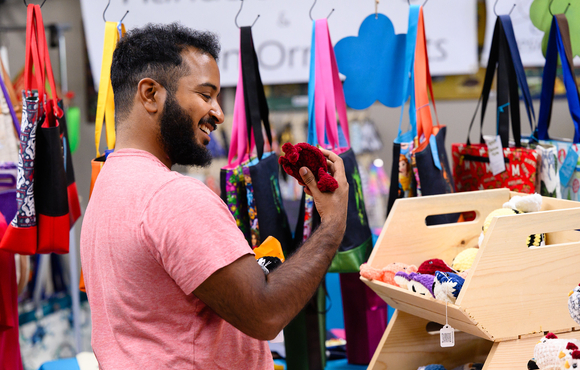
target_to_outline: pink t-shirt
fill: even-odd
[[[121,369],[273,369],[273,361],[267,343],[247,336],[222,319],[192,293],[201,283],[217,270],[252,252],[226,206],[219,197],[199,181],[170,170],[149,152],[132,149],[122,149],[110,155],[97,180],[83,222],[81,236],[81,260],[92,316],[92,346],[102,370]]]

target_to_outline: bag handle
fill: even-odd
[[[554,94],[554,87],[557,67],[558,55],[560,55],[568,104],[575,129],[573,143],[580,143],[580,98],[576,82],[576,77],[572,70],[572,57],[571,44],[568,23],[565,15],[558,14],[553,17],[549,35],[548,44],[546,54],[546,63],[544,69],[539,118],[537,128],[537,138],[540,140],[550,140],[548,130],[550,125]]]
[[[99,150],[102,130],[104,121],[105,124],[107,145],[108,150],[114,149],[116,143],[115,122],[115,113],[114,96],[111,81],[111,68],[114,50],[119,39],[119,35],[116,22],[106,22],[105,27],[105,33],[99,87],[95,125],[95,138],[96,156],[99,157],[101,155]],[[125,31],[124,26],[121,24],[123,36]]]
[[[316,50],[316,22],[313,20],[310,55],[309,79],[308,88],[308,132],[307,141],[310,145],[317,146],[321,142],[318,137],[318,132],[315,111],[315,102],[316,70],[316,65],[315,67],[316,60],[315,56]]]
[[[34,5],[30,4],[27,9],[26,41],[24,77],[25,93],[26,97],[32,96],[32,91],[34,88],[33,78],[35,78],[40,101],[42,102],[44,91],[44,85],[41,78],[43,71],[41,67],[38,63],[39,59],[38,52],[38,43],[34,33],[36,17]],[[36,73],[33,74],[34,60],[37,60],[36,69]]]
[[[46,37],[44,24],[41,12],[40,6],[36,4],[35,8],[37,14],[36,18],[37,30],[39,44],[39,48],[38,48],[42,70],[45,75],[42,80],[44,85],[45,78],[48,79],[50,89],[53,111],[57,118],[61,118],[63,114],[62,110],[58,105],[58,100],[59,100],[50,57]],[[52,115],[50,120],[46,120],[45,123],[48,123],[52,121]],[[54,126],[59,124],[54,120]]]
[[[262,132],[262,122],[265,129],[270,148],[273,142],[269,120],[269,111],[259,70],[258,59],[255,51],[251,29],[248,25],[247,27],[241,27],[241,53],[243,80],[244,102],[246,116],[248,137],[250,141],[256,145],[258,157],[261,160],[263,156],[265,143]]]

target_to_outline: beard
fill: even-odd
[[[172,94],[168,92],[163,113],[160,120],[160,138],[162,145],[172,164],[177,164],[191,166],[207,167],[211,164],[212,156],[209,150],[204,146],[208,144],[208,140],[203,145],[199,144],[196,135],[196,131],[201,123],[208,123],[215,128],[215,120],[204,118],[196,126],[193,120],[184,110],[177,101]]]

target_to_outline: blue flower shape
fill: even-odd
[[[401,105],[404,76],[406,34],[396,35],[393,25],[389,18],[380,13],[375,20],[375,14],[371,14],[361,24],[358,37],[351,36],[341,39],[334,48],[339,71],[346,76],[344,87],[345,98],[347,105],[354,109],[364,109],[370,107],[376,100],[389,107],[397,107]]]

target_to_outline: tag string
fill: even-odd
[[[448,326],[448,312],[447,310],[448,304],[447,300],[446,302],[446,316],[445,314],[446,318],[446,326]]]

